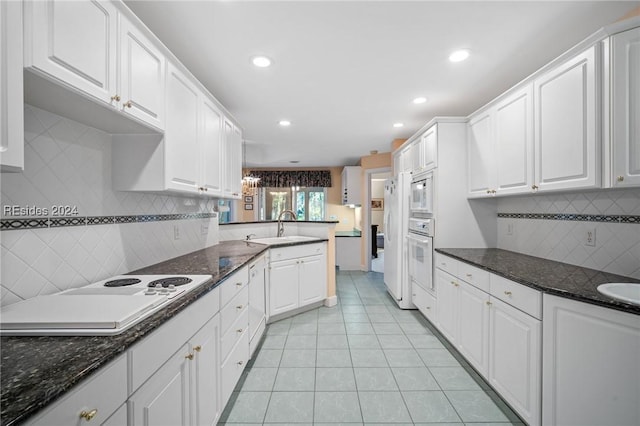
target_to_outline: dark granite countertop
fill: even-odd
[[[0,383],[1,387],[0,398],[0,424],[7,426],[20,424],[69,390],[191,304],[220,284],[234,272],[268,249],[266,245],[240,241],[226,241],[214,246],[191,253],[132,272],[136,274],[211,274],[213,278],[126,331],[116,336],[2,336],[0,340],[1,348]]]
[[[474,249],[440,248],[436,251],[519,283],[547,293],[635,314],[640,315],[640,306],[627,303],[605,296],[597,291],[598,285],[610,282],[638,282],[639,280],[596,270],[499,249]]]

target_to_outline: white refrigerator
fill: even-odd
[[[406,239],[408,228],[411,177],[410,173],[403,172],[385,181],[384,203],[384,282],[388,291],[402,309],[416,309],[412,302],[410,284],[408,277],[408,263]]]

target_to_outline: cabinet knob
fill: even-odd
[[[236,330],[237,333],[241,333],[244,331],[242,330],[244,329],[240,328]]]
[[[235,307],[239,310],[243,309],[243,305],[238,305]]]
[[[87,421],[89,421],[91,420],[97,415],[98,411],[97,409],[93,409],[88,411],[83,410],[80,414],[79,416]]]
[[[111,100],[117,102],[118,102],[122,99],[121,98],[120,96],[116,94],[117,95],[111,96]]]
[[[624,176],[617,176],[617,181],[620,182],[624,181]]]
[[[538,186],[534,184],[534,185],[531,186],[532,190],[536,191],[540,188]]]
[[[472,278],[472,274],[467,273],[466,275],[468,278]]]
[[[494,195],[498,192],[495,190],[491,190],[491,194]]]
[[[194,347],[194,350],[197,352],[201,352],[202,348],[202,346],[200,345],[198,345]]]
[[[190,353],[186,355],[185,354],[185,358],[189,360],[193,360],[194,356],[194,355]]]
[[[426,307],[427,310],[430,310],[432,308],[430,307]]]
[[[504,294],[508,296],[512,296],[512,292],[510,291],[504,291]]]
[[[490,301],[486,301],[486,305],[489,306],[493,305],[492,304]]]
[[[491,194],[491,190],[487,189],[489,190],[486,190],[486,192],[487,194]]]
[[[244,284],[242,282],[238,282],[237,281],[236,286],[240,287]]]
[[[241,360],[242,361],[238,361],[237,364],[241,366],[245,363]]]
[[[123,106],[127,108],[132,108],[132,103],[131,101],[127,101]]]

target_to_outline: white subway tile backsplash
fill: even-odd
[[[218,243],[218,218],[192,218],[187,220],[173,220],[15,230],[0,232],[1,259],[0,292],[0,306],[29,298],[85,285],[91,282],[134,270]],[[52,206],[76,206],[79,216],[122,216],[206,213],[214,211],[215,200],[196,198],[114,191],[111,186],[111,135],[34,107],[25,105],[25,169],[23,173],[3,173],[1,183],[2,205],[34,206],[51,210]],[[174,240],[174,225],[180,228],[180,240]],[[2,208],[2,218],[11,217]],[[203,223],[207,232],[203,236]]]
[[[632,277],[640,279],[640,223],[627,223],[557,220],[498,217],[498,247],[522,253]],[[498,212],[503,213],[574,214],[616,216],[623,215],[640,216],[640,189],[609,190],[589,192],[511,197],[498,200]],[[585,237],[587,230],[596,230],[595,247],[585,246]],[[507,234],[508,224],[513,224],[514,230],[512,236]]]

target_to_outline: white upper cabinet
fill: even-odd
[[[596,46],[595,45],[534,80],[535,125],[535,189],[544,190],[555,190],[595,188],[600,186],[599,139],[598,135],[599,109],[596,104],[596,96],[599,87],[596,62]]]
[[[612,119],[612,158],[613,162],[612,171],[613,176],[612,183],[615,187],[640,185],[640,27],[616,35],[611,38],[611,65],[612,91],[611,95]]]
[[[242,181],[242,134],[239,128],[233,124],[230,120],[224,119],[223,128],[223,157],[225,160],[221,167],[223,171],[223,194],[225,198],[239,199],[241,197]]]
[[[533,181],[534,158],[533,151],[533,116],[532,85],[526,85],[525,87],[509,96],[497,104],[495,108],[495,161],[496,167],[495,172],[497,173],[495,187],[497,194],[505,194],[531,192]]]
[[[164,56],[145,35],[132,23],[124,17],[121,19],[120,58],[121,69],[120,76],[121,107],[124,112],[133,116],[160,129],[164,128],[164,109],[165,79],[166,60]]]
[[[198,137],[198,118],[199,92],[191,80],[170,63],[168,69],[167,96],[167,117],[165,137],[166,156],[165,160],[166,168],[167,188],[192,192],[197,192],[200,175],[198,165],[200,161]]]
[[[342,193],[342,205],[362,205],[361,184],[362,180],[361,179],[362,168],[359,166],[345,166],[342,171],[341,175]]]
[[[0,52],[0,92],[3,98],[0,104],[0,171],[4,172],[8,171],[15,172],[23,171],[24,166],[24,124],[22,64],[22,58],[23,54],[21,26],[22,18],[22,3],[1,1],[0,6]]]
[[[494,152],[493,125],[493,116],[490,109],[480,113],[470,118],[468,129],[468,162],[469,196],[485,196],[495,194]]]
[[[209,97],[205,96],[201,103],[201,110],[202,132],[200,140],[200,150],[202,154],[200,161],[201,171],[201,186],[208,195],[222,195],[222,165],[224,158],[222,155],[222,131],[223,115]]]
[[[47,1],[25,1],[25,66],[39,74],[64,85],[89,98],[98,101],[159,130],[164,130],[164,102],[166,58],[153,41],[153,35],[142,29],[117,10],[116,3],[107,1],[81,1],[47,0]],[[74,114],[67,108],[61,107],[64,114]]]
[[[427,130],[422,136],[422,154],[421,167],[423,171],[427,171],[437,167],[437,144],[438,140],[437,133],[437,125],[434,125]]]
[[[73,2],[62,0],[51,0],[47,1],[25,1],[25,44],[26,48],[25,67],[32,67],[106,103],[112,103],[111,97],[117,96],[116,64],[117,38],[117,10],[111,2],[103,1],[93,1]]]

